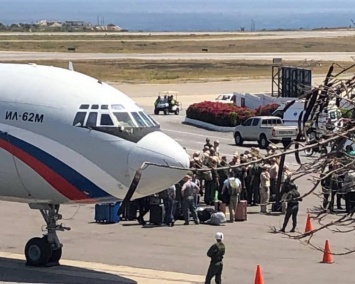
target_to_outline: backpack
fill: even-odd
[[[240,192],[240,185],[237,185],[235,178],[228,178],[229,185],[228,188],[228,192],[230,196],[235,196],[239,194]]]

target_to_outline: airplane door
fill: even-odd
[[[21,179],[16,162],[16,158],[15,156],[20,154],[17,148],[13,145],[11,136],[8,132],[8,127],[3,127],[5,128],[0,129],[0,196],[7,198],[14,199],[26,199],[32,196],[30,193],[25,187]]]

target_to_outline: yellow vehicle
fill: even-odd
[[[158,97],[154,104],[155,108],[154,110],[154,114],[158,115],[160,111],[163,111],[165,115],[166,115],[170,113],[175,113],[175,115],[178,115],[180,111],[180,104],[177,100],[177,97],[178,93],[174,91],[163,91],[159,92]]]

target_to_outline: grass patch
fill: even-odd
[[[105,53],[199,53],[206,49],[211,53],[225,53],[288,52],[351,52],[355,50],[355,37],[321,38],[293,39],[270,39],[254,40],[250,39],[242,40],[219,40],[215,38],[212,40],[185,40],[176,35],[175,40],[169,41],[160,40],[156,41],[114,40],[97,40],[88,38],[80,41],[76,40],[69,41],[53,40],[45,40],[31,41],[27,40],[13,41],[2,39],[0,42],[0,51],[36,51],[59,52],[69,52],[68,48],[75,48],[75,52],[96,53],[96,52]]]
[[[196,61],[189,60],[169,61],[171,60],[164,61],[128,60],[83,60],[81,61],[73,61],[75,70],[101,80],[122,83],[172,83],[194,81],[224,81],[245,78],[255,79],[269,77],[271,85],[271,63],[268,61],[245,61],[241,60],[233,61],[216,61],[212,60]],[[313,74],[326,74],[332,62],[322,62],[322,64],[312,67]],[[68,68],[68,61],[30,61],[33,63]],[[284,62],[285,65],[296,66],[300,66],[300,62],[290,62]],[[344,67],[351,66],[348,64],[340,63]]]

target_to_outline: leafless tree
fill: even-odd
[[[348,175],[350,171],[355,171],[355,157],[344,150],[345,143],[353,140],[355,144],[355,94],[354,90],[355,86],[355,76],[350,73],[354,68],[355,64],[345,68],[339,65],[333,64],[330,68],[323,83],[319,86],[315,87],[303,97],[298,99],[305,99],[305,107],[303,119],[299,121],[299,129],[301,129],[297,141],[293,141],[286,149],[279,149],[275,154],[265,157],[260,156],[258,160],[239,165],[226,167],[220,167],[219,169],[235,168],[249,165],[255,163],[263,163],[273,157],[280,157],[279,169],[283,168],[285,157],[291,155],[295,155],[299,167],[292,176],[291,180],[295,182],[300,178],[306,176],[310,176],[310,189],[299,198],[304,199],[311,195],[317,195],[320,199],[320,205],[323,197],[322,193],[317,192],[321,184],[328,178],[333,175],[344,176]],[[335,233],[341,234],[348,233],[355,231],[355,219],[354,215],[355,207],[340,215],[331,214],[329,210],[320,206],[315,206],[310,213],[313,222],[318,223],[319,227],[310,232],[296,234],[285,234],[288,236],[310,246],[315,249],[322,251],[323,249],[312,244],[312,237],[318,232],[322,230],[330,230]],[[311,125],[318,126],[320,114],[325,110],[330,103],[335,101],[337,106],[346,104],[347,113],[350,114],[347,119],[343,118],[344,126],[334,131],[329,124],[328,130],[311,143],[308,138],[311,130]],[[316,157],[302,161],[300,154],[309,149],[317,149],[323,148],[327,150]],[[335,255],[345,255],[355,252],[355,247],[353,248],[345,248],[344,252],[335,253],[331,253]],[[355,179],[353,184],[350,179],[347,185],[345,182],[343,186],[347,190],[355,189]],[[331,170],[327,169],[329,164],[336,165],[341,165]],[[280,186],[281,174],[281,170],[279,171],[278,185]],[[206,171],[206,169],[194,169],[196,172],[201,171]],[[303,136],[306,138],[306,142],[301,142]],[[275,232],[277,228],[272,228]]]

